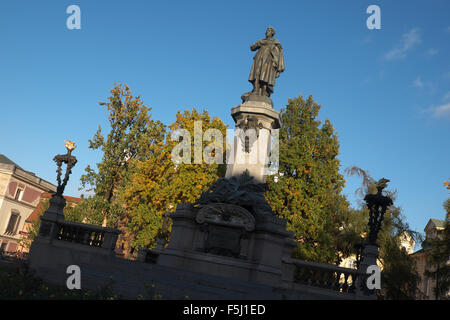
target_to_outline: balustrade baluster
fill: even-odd
[[[319,287],[321,286],[321,274],[320,270],[316,269],[314,270],[313,268],[314,277],[315,281],[315,285]]]
[[[326,286],[326,288],[331,289],[332,289],[334,282],[333,283],[334,275],[334,271],[327,271]]]
[[[85,245],[89,245],[89,231],[87,230],[83,230],[82,239],[81,238],[81,243]]]
[[[62,232],[62,238],[64,241],[68,241],[69,240],[68,237],[68,231],[69,227],[68,226],[64,226]]]
[[[95,234],[95,232],[91,231],[89,231],[89,246],[94,246]]]
[[[341,275],[342,273],[338,271],[336,273],[336,277],[334,285],[334,290],[339,291],[340,291],[340,281]]]
[[[313,271],[309,268],[307,268],[307,285],[313,285],[314,283],[314,275]]]
[[[348,278],[349,274],[348,273],[344,273],[344,277],[343,292],[348,292]]]
[[[319,268],[318,272],[319,278],[319,287],[325,287],[326,274],[326,270],[320,270]]]
[[[357,275],[355,274],[353,274],[351,275],[352,279],[352,283],[349,289],[349,292],[354,293],[356,288],[357,279]]]
[[[304,284],[309,285],[311,285],[311,277],[312,279],[311,270],[307,267],[303,267],[304,271]]]

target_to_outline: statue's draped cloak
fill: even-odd
[[[253,82],[258,81],[267,83],[267,87],[272,94],[275,81],[279,74],[284,71],[285,67],[282,49],[278,39],[263,39],[258,41],[251,46],[252,50],[258,50],[253,59],[253,63],[249,77],[249,82]]]

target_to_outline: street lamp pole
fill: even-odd
[[[382,178],[376,183],[377,193],[375,194],[367,194],[364,199],[369,210],[369,233],[368,242],[363,246],[362,255],[362,260],[359,267],[362,282],[360,287],[366,294],[375,298],[376,294],[375,289],[369,290],[366,283],[368,276],[367,271],[370,266],[377,265],[377,261],[379,254],[379,247],[377,243],[378,234],[381,228],[385,213],[388,207],[392,205],[393,203],[392,199],[388,196],[383,195],[383,190],[387,185],[388,179]]]

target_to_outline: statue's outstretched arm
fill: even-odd
[[[256,42],[250,46],[251,51],[255,51],[259,49],[261,47],[260,45],[260,41],[258,41]]]

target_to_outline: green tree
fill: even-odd
[[[281,110],[280,116],[282,125],[279,136],[279,170],[277,174],[268,177],[267,181],[269,189],[266,193],[266,198],[277,215],[287,220],[289,229],[294,231],[295,237],[299,244],[294,253],[294,257],[302,259],[328,263],[338,261],[338,254],[336,250],[336,222],[347,209],[349,204],[341,193],[344,183],[344,178],[339,172],[339,161],[337,157],[339,153],[339,143],[333,127],[328,119],[322,124],[317,118],[320,108],[310,95],[305,101],[300,94],[298,98],[290,99],[286,108]]]
[[[102,151],[103,155],[101,162],[97,164],[97,172],[88,165],[85,169],[86,173],[81,178],[81,188],[95,193],[92,199],[83,204],[91,210],[99,210],[109,227],[115,227],[123,232],[120,237],[118,242],[129,242],[126,231],[129,220],[129,214],[118,196],[121,190],[127,182],[131,173],[130,164],[135,158],[144,161],[152,157],[152,146],[164,140],[166,127],[159,121],[151,120],[150,108],[145,105],[139,96],[134,96],[128,86],[116,84],[111,90],[111,95],[106,102],[100,102],[99,105],[107,107],[110,130],[105,140],[100,126],[90,143],[89,148]]]
[[[81,222],[90,224],[101,225],[105,222],[105,217],[103,213],[110,208],[109,204],[102,198],[93,196],[94,197],[83,198],[80,202],[73,206],[69,205],[65,206],[64,213],[65,219],[70,221]],[[109,220],[110,224],[115,225],[116,220]]]
[[[86,173],[81,178],[81,186],[88,191],[94,190],[96,196],[105,200],[105,204],[116,205],[117,191],[126,181],[130,159],[147,160],[151,155],[150,146],[164,140],[165,127],[161,122],[151,120],[150,108],[144,105],[139,96],[134,97],[129,87],[116,84],[106,102],[100,102],[100,106],[106,106],[109,113],[108,119],[111,128],[105,141],[100,125],[88,148],[95,150],[99,149],[104,153],[101,162],[97,164],[97,172],[88,165],[85,169]],[[114,217],[108,217],[114,210],[107,206],[104,211],[105,218],[115,221]]]
[[[400,245],[399,237],[394,236],[385,239],[381,248],[380,249],[380,258],[383,268],[381,274],[381,294],[384,299],[395,300],[410,300],[415,298],[417,286],[420,280],[418,273],[416,272],[414,262],[407,252]]]
[[[214,163],[209,164],[204,161],[195,164],[194,149],[194,138],[202,142],[202,135],[209,129],[218,129],[225,138],[226,126],[218,117],[211,118],[206,110],[199,114],[195,108],[191,111],[177,112],[176,121],[169,126],[170,130],[167,135],[165,141],[152,146],[152,156],[146,160],[136,159],[132,161],[133,170],[129,182],[122,190],[121,197],[130,213],[130,218],[127,231],[132,235],[131,247],[154,247],[155,239],[161,230],[163,219],[162,215],[167,212],[174,212],[178,203],[185,202],[194,202],[200,197],[201,193],[220,177],[224,175],[225,165]],[[183,129],[189,132],[189,136],[183,136],[183,139],[191,139],[184,141],[191,149],[190,155],[186,154],[189,163],[177,163],[172,157],[172,152],[182,139],[172,139],[172,134],[178,133]],[[216,149],[211,149],[211,154],[221,152],[223,157],[226,149],[221,140],[221,146]],[[202,130],[195,133],[194,128],[195,122],[202,124]],[[205,145],[215,144],[214,138]]]
[[[378,243],[380,247],[380,256],[379,260],[382,266],[381,278],[382,286],[381,294],[384,299],[396,300],[403,299],[415,299],[417,287],[420,280],[414,262],[412,258],[401,245],[401,241],[405,235],[411,236],[416,242],[420,242],[421,238],[420,234],[410,229],[405,217],[401,212],[400,208],[396,206],[391,206],[385,215],[382,228],[378,237]]]

